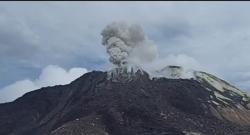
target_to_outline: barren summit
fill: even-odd
[[[210,102],[215,89],[209,88],[213,91],[206,90],[209,84],[202,83],[193,79],[180,79],[152,78],[152,80],[146,72],[142,74],[135,71],[137,77],[125,82],[115,81],[108,79],[108,72],[94,71],[86,74],[69,84],[44,88],[30,92],[10,103],[0,104],[0,134],[7,135],[104,135],[192,135],[196,134],[205,135],[220,135],[224,134],[231,135],[250,135],[249,123],[239,123],[236,121],[230,121],[226,115],[222,115],[222,112],[218,111],[219,107],[215,104]],[[220,102],[220,107],[232,107],[238,103],[238,100],[231,98],[235,103],[228,106]],[[245,113],[249,116],[249,111],[246,107]],[[238,113],[238,117],[243,117],[242,113]],[[233,108],[237,111],[239,108]],[[217,115],[221,115],[220,119]]]

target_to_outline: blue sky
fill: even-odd
[[[105,26],[114,21],[124,21],[130,23],[136,23],[142,26],[149,39],[155,43],[159,52],[159,57],[166,60],[166,65],[171,64],[177,64],[200,70],[203,70],[214,74],[245,90],[250,90],[250,31],[249,2],[78,2],[0,2],[0,87],[0,91],[11,85],[23,80],[29,80],[35,82],[48,67],[57,67],[51,70],[61,68],[65,73],[71,74],[70,69],[77,67],[82,69],[80,73],[84,73],[85,69],[89,71],[94,70],[107,70],[111,65],[108,61],[108,56],[105,49],[101,44],[101,37],[100,33]]]

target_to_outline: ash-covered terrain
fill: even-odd
[[[0,134],[3,135],[250,135],[250,124],[249,97],[243,92],[212,75],[202,72],[196,72],[196,78],[186,79],[164,77],[152,78],[143,70],[128,71],[123,69],[118,69],[108,72],[94,71],[86,74],[71,83],[67,85],[42,88],[28,93],[13,102],[0,104]]]

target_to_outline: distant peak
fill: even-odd
[[[188,79],[193,78],[193,71],[188,69],[182,68],[184,67],[173,65],[169,65],[159,70],[155,71],[154,76],[158,77],[162,77],[170,79]]]

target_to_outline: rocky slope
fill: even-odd
[[[250,109],[249,104],[250,99],[247,93],[243,92],[234,86],[233,86],[226,82],[210,74],[203,72],[195,72],[195,79],[199,81],[207,90],[212,92],[210,102],[212,102],[216,107],[212,110],[216,110],[212,112],[220,119],[224,118],[230,121],[243,125],[250,125]]]
[[[3,135],[225,135],[250,135],[250,125],[247,119],[249,116],[249,108],[247,108],[248,100],[247,96],[236,90],[223,85],[220,88],[204,76],[210,76],[205,73],[197,74],[196,78],[190,79],[169,79],[162,77],[154,78],[150,78],[146,72],[139,70],[127,72],[119,70],[107,72],[94,71],[86,74],[71,83],[67,85],[42,88],[38,90],[30,92],[10,103],[0,104],[0,134]],[[211,77],[217,81],[217,78]],[[225,88],[229,90],[221,90]]]

